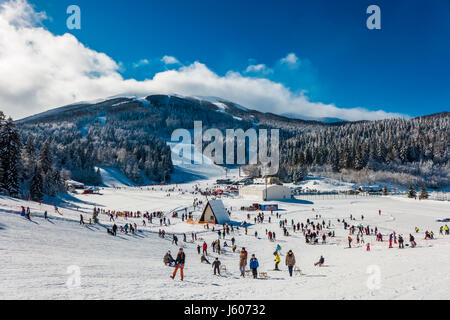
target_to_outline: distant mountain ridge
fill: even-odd
[[[321,122],[326,124],[333,123],[351,122],[352,121],[344,120],[339,118],[323,117],[316,118],[314,117],[303,116],[298,114],[292,113],[284,113],[280,115],[290,118],[295,119],[305,120],[309,120]]]
[[[389,119],[373,121],[345,121],[336,118],[308,119],[299,119],[300,115],[289,114],[281,115],[253,110],[227,100],[216,97],[206,97],[153,94],[144,97],[128,96],[117,96],[90,102],[81,102],[53,109],[15,121],[21,132],[23,143],[30,138],[37,151],[50,137],[57,167],[69,171],[73,179],[88,183],[99,183],[95,168],[100,167],[116,168],[137,185],[147,181],[170,181],[174,168],[171,162],[171,151],[167,143],[173,131],[180,128],[191,130],[195,121],[202,121],[203,129],[216,128],[223,131],[227,129],[272,128],[280,129],[280,176],[289,181],[299,179],[305,175],[305,167],[324,168],[331,166],[334,171],[364,169],[406,172],[411,175],[420,175],[422,163],[427,162],[433,173],[432,185],[439,186],[449,180],[449,149],[445,141],[449,141],[450,114],[446,112],[408,119]]]
[[[216,97],[206,97],[171,95],[160,95],[154,94],[144,97],[115,97],[93,102],[80,102],[56,108],[21,119],[17,120],[16,123],[21,124],[32,123],[38,121],[50,121],[67,117],[80,116],[84,113],[95,113],[101,111],[108,111],[107,108],[115,109],[119,104],[122,108],[128,106],[133,107],[134,104],[148,105],[160,107],[166,105],[174,104],[185,105],[195,105],[203,111],[214,111],[219,112],[250,122],[260,122],[266,124],[270,122],[280,122],[281,125],[289,127],[306,125],[320,125],[324,123],[312,119],[308,120],[270,113],[266,113],[255,110],[249,109],[233,102]]]

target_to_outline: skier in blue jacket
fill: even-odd
[[[252,258],[250,260],[250,268],[252,271],[253,276],[256,280],[257,276],[257,269],[259,266],[259,264],[257,258],[256,259],[255,254],[252,254]]]

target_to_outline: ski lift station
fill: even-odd
[[[249,198],[264,201],[276,200],[291,199],[291,190],[287,187],[282,185],[274,184],[269,185],[250,185],[243,187],[239,189],[239,195],[245,198]]]

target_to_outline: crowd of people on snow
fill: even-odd
[[[210,264],[214,275],[221,275],[221,271],[227,270],[218,257],[230,246],[232,253],[237,253],[237,246],[234,231],[240,232],[240,227],[228,223],[221,226],[213,225],[211,231],[209,224],[205,224],[206,232],[213,232],[217,234],[217,238],[210,244],[213,253],[217,254],[210,263],[208,259],[208,245],[202,238],[198,238],[197,233],[191,232],[191,243],[196,243],[197,252],[200,257],[200,263]],[[97,223],[99,214],[107,215],[113,224],[112,228],[106,228],[109,234],[116,236],[118,232],[126,234],[135,234],[138,230],[137,222],[126,221],[130,219],[142,219],[142,226],[153,225],[170,226],[171,222],[162,211],[147,212],[135,211],[118,211],[94,208],[92,217],[89,218],[88,224]],[[279,219],[278,224],[285,237],[299,234],[304,237],[305,243],[313,245],[322,244],[327,244],[328,239],[335,238],[335,225],[330,220],[326,221],[316,214],[314,219],[307,218],[305,222],[283,219],[280,213],[276,212],[275,217]],[[360,215],[360,223],[356,225],[357,218],[350,214],[349,221],[337,218],[337,222],[348,234],[347,238],[348,248],[351,248],[355,237],[357,245],[364,244],[368,252],[371,248],[371,242],[364,240],[368,237],[374,237],[376,242],[384,243],[384,237],[388,238],[388,249],[397,246],[401,249],[405,248],[405,239],[402,235],[394,231],[384,234],[378,228],[363,224],[364,215]],[[246,276],[246,270],[247,264],[254,279],[258,277],[259,262],[254,252],[250,257],[244,246],[239,252],[238,264],[241,278]],[[179,248],[176,258],[172,257],[170,250],[163,257],[164,264],[175,268],[171,276],[174,280],[179,269],[181,281],[184,277],[184,269],[186,258],[183,248]],[[255,213],[253,220],[249,212],[240,226],[244,229],[245,235],[248,235],[249,224],[245,220],[254,221],[255,225],[265,223],[272,224],[273,210],[268,218],[263,211]],[[293,276],[296,260],[293,250],[287,250],[285,258],[285,264],[288,270],[289,276]],[[173,211],[171,218],[181,218],[182,222],[192,218],[192,212],[184,208],[184,212],[180,211]],[[274,271],[280,271],[279,265],[281,261],[281,246],[278,244],[273,254],[275,263]],[[264,229],[269,242],[275,242],[277,238],[274,230]],[[22,206],[20,214],[31,221],[31,210]],[[416,237],[409,233],[409,242],[406,246],[413,248],[417,246]],[[449,235],[449,228],[447,224],[439,226],[439,235]],[[433,231],[425,229],[424,240],[431,240],[435,238]],[[172,234],[172,244],[178,246],[179,240],[177,234]],[[324,266],[325,257],[321,256],[314,266]],[[193,202],[194,210],[203,203],[196,197]],[[158,236],[164,239],[167,233],[161,227],[158,232]],[[85,225],[83,214],[80,214],[79,225]],[[117,226],[116,222],[119,218],[123,219],[124,225]],[[183,242],[188,242],[186,233],[182,233]],[[420,232],[419,227],[414,228],[416,235]],[[45,210],[43,218],[48,219],[48,214]],[[259,239],[256,229],[253,236]],[[60,213],[55,205],[55,212]],[[377,212],[381,216],[381,209]],[[228,243],[227,240],[231,242],[231,247]],[[197,243],[198,239],[203,243]]]
[[[322,216],[316,215],[315,220],[307,218],[305,222],[296,222],[292,219],[289,223],[293,233],[301,233],[304,237],[307,244],[318,244],[320,238],[322,244],[326,244],[328,238],[335,238],[335,231],[329,219],[327,223],[324,219],[318,221]],[[357,219],[350,214],[350,223],[343,219],[337,219],[338,223],[342,224],[344,230],[348,231],[348,247],[352,248],[353,237],[356,237],[356,244],[365,244],[365,237],[373,236],[377,242],[383,242],[383,235],[377,226],[373,227],[367,225],[363,225],[364,215],[361,215],[361,222],[358,226],[353,224]],[[251,255],[250,259],[247,251],[244,246],[239,252],[239,268],[241,277],[246,277],[246,267],[248,266],[254,279],[258,277],[259,262],[255,253]],[[223,253],[221,250],[221,239],[224,240],[223,248],[229,246],[225,238],[233,227],[227,224],[221,229],[216,230],[216,226],[213,226],[213,232],[217,232],[218,238],[211,243],[212,251],[219,256]],[[220,275],[220,266],[223,265],[219,259],[219,257],[215,257],[212,263],[208,260],[208,245],[204,240],[202,245],[197,244],[197,251],[200,256],[200,263],[212,264],[214,274]],[[393,248],[394,245],[398,245],[398,248],[405,249],[405,240],[403,236],[394,231],[386,235],[389,240],[389,248]],[[288,269],[289,276],[293,276],[294,268],[296,263],[294,252],[290,250],[286,253],[285,262]],[[281,259],[281,248],[278,244],[274,254],[274,271],[280,271],[279,266]],[[286,219],[280,219],[279,225],[285,236],[289,236],[289,232],[286,232],[289,221]],[[252,220],[256,223],[264,223],[265,219],[263,212],[258,212]],[[266,229],[266,233],[268,240],[272,242],[276,241],[276,236],[274,231]],[[449,235],[449,229],[447,225],[442,225],[439,230],[441,235]],[[414,236],[409,233],[409,245],[414,248],[417,244]],[[314,263],[315,266],[323,266],[325,262],[325,258],[321,255],[317,262]],[[434,235],[432,231],[425,231],[425,239],[433,239]],[[236,241],[234,235],[231,239],[232,246],[232,253],[236,252]],[[245,225],[245,234],[247,235],[248,227],[247,223],[244,221],[241,226]],[[367,243],[366,250],[370,252],[370,243]],[[250,214],[247,214],[247,220],[251,220]],[[276,213],[276,218],[281,218],[280,214]],[[271,222],[271,217],[265,220]],[[181,271],[185,266],[180,266]],[[416,234],[419,230],[416,226]],[[257,236],[256,230],[254,235]]]

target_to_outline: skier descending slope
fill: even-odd
[[[171,278],[174,279],[179,268],[180,268],[180,275],[182,282],[183,280],[183,272],[185,261],[185,253],[184,253],[182,248],[180,248],[178,252],[177,257],[175,261],[175,265],[176,265],[175,269]]]

